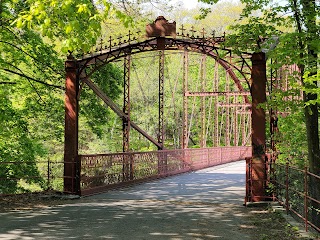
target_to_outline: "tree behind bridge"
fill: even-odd
[[[308,150],[308,159],[307,163],[312,173],[320,175],[320,160],[318,116],[318,106],[319,100],[318,96],[319,90],[317,83],[319,80],[318,57],[320,44],[319,35],[319,26],[316,21],[319,20],[319,4],[314,0],[289,0],[280,2],[269,0],[241,0],[246,6],[241,16],[248,19],[248,23],[244,25],[236,25],[232,27],[237,33],[238,50],[247,50],[262,51],[256,41],[262,37],[274,37],[276,34],[279,38],[279,43],[275,50],[268,53],[269,57],[276,59],[278,66],[297,64],[300,70],[298,74],[298,78],[303,89],[304,112],[306,131],[306,135]],[[311,196],[316,199],[320,199],[320,184],[311,179],[309,189]],[[320,218],[318,214],[319,206],[314,203],[312,213],[313,222],[319,227],[320,225]],[[219,2],[218,0],[201,0],[199,1],[211,4]],[[231,45],[237,42],[231,41]]]

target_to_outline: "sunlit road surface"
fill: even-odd
[[[18,211],[0,214],[0,239],[130,239],[215,239],[237,240],[250,239],[240,227],[246,217],[243,205],[245,193],[245,160],[180,175],[132,186],[77,200],[72,201],[68,204],[30,211]]]

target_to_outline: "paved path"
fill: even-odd
[[[245,193],[245,161],[232,163],[155,181],[141,184],[74,201],[68,204],[30,211],[21,211],[5,213],[0,213],[0,239],[129,239],[168,239],[172,240],[197,239],[217,239],[236,240],[251,239],[243,230],[241,225],[245,224],[244,219],[246,214],[242,206]]]

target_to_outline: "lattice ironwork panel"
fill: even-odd
[[[134,179],[142,179],[157,175],[158,173],[158,159],[157,152],[147,152],[143,153],[137,153],[133,154],[134,172]]]
[[[97,155],[80,155],[79,158],[81,162],[81,172],[80,176],[81,190],[83,195],[96,193],[102,191],[107,187],[135,181],[139,181],[152,178],[164,177],[193,170],[200,169],[225,163],[239,160],[251,156],[251,147],[214,147],[216,148],[194,149],[168,150],[149,152],[140,152],[124,153]]]

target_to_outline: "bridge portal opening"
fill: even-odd
[[[75,59],[71,54],[66,62],[66,108],[65,153],[65,191],[80,194],[90,194],[96,191],[101,191],[111,185],[169,175],[210,166],[219,162],[233,161],[245,158],[250,159],[247,177],[250,181],[249,191],[250,200],[257,201],[264,198],[265,176],[265,112],[258,104],[265,102],[266,67],[263,53],[254,54],[243,53],[239,56],[234,55],[232,50],[222,47],[226,37],[206,36],[204,31],[198,34],[192,29],[189,33],[182,25],[180,32],[176,32],[176,25],[160,17],[147,27],[147,38],[138,38],[129,33],[126,40],[115,42],[111,41],[98,51]],[[93,154],[79,153],[79,106],[81,106],[81,93],[89,89],[96,94],[118,117],[118,124],[122,134],[117,134],[122,144],[121,153]],[[111,62],[123,69],[123,92],[121,103],[115,101],[105,93],[94,79],[94,74]],[[133,136],[139,135],[152,151],[142,152],[132,144]]]

